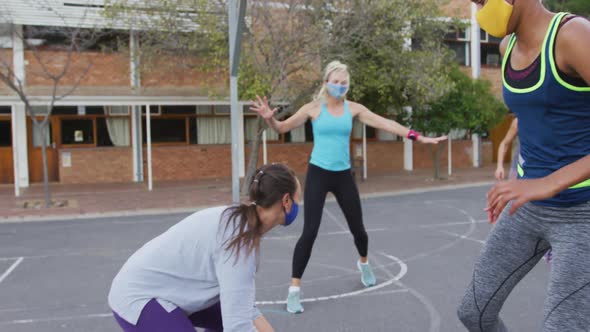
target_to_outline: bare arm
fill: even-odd
[[[387,119],[372,112],[363,105],[356,103],[350,103],[353,110],[353,115],[357,115],[359,120],[363,123],[372,127],[389,132],[402,137],[407,137],[410,130],[393,120]],[[445,136],[434,138],[426,137],[421,135],[418,138],[418,142],[424,143],[435,144],[448,138]]]
[[[500,180],[504,179],[504,157],[507,149],[512,143],[518,132],[517,119],[515,118],[511,123],[510,127],[505,136],[500,144],[498,150],[497,163],[496,174],[495,172],[496,179]]]
[[[274,332],[274,330],[270,324],[265,318],[264,316],[260,315],[259,317],[254,320],[254,325],[256,328],[258,332]]]
[[[283,121],[280,121],[274,118],[277,108],[271,109],[268,103],[267,97],[262,98],[257,95],[257,100],[251,108],[250,106],[250,110],[255,112],[264,119],[268,126],[280,134],[288,132],[304,124],[309,117],[309,109],[311,108],[311,104],[307,104],[300,108],[294,115]]]

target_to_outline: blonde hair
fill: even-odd
[[[337,60],[331,62],[325,67],[324,72],[323,79],[321,87],[318,92],[314,97],[314,102],[324,98],[327,92],[326,89],[325,82],[328,81],[332,73],[337,72],[344,72],[347,76],[350,81],[350,74],[348,70],[348,66],[344,64]]]

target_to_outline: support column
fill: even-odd
[[[413,141],[410,140],[406,138],[403,139],[404,145],[404,170],[411,171],[413,170]]]
[[[472,138],[473,158],[473,167],[481,167],[482,165],[481,151],[482,141],[481,136],[478,134],[472,134]]]
[[[24,105],[20,104],[12,105],[12,130],[13,152],[14,171],[15,193],[16,197],[20,195],[20,189],[29,187],[28,147],[27,125],[27,117]]]
[[[152,191],[153,187],[152,168],[152,156],[151,133],[151,105],[147,105],[146,110],[146,129],[147,161],[148,183],[148,191]]]
[[[142,123],[141,106],[133,106],[131,110],[132,138],[133,169],[133,182],[144,182],[143,157],[142,127],[141,123]]]
[[[133,105],[131,111],[132,133],[133,175],[133,182],[144,182],[143,154],[141,106],[137,105]],[[129,45],[130,53],[130,84],[136,94],[138,93],[141,87],[141,81],[140,58],[138,54],[139,46],[139,39],[136,31],[130,30],[130,37]]]
[[[473,3],[471,5],[471,24],[470,28],[471,44],[471,58],[472,78],[476,79],[480,78],[481,72],[481,57],[480,28],[478,24],[476,19],[477,5]],[[475,134],[472,135],[473,151],[473,167],[481,167],[481,139],[480,135]]]
[[[403,139],[404,145],[404,170],[411,171],[413,170],[413,141],[408,139],[404,137]],[[402,109],[408,114],[410,123],[411,123],[412,112],[412,108],[411,106],[407,106]]]
[[[27,128],[27,116],[24,104],[16,104],[12,106],[11,114],[12,116],[12,131],[13,151],[14,171],[15,195],[19,197],[21,188],[29,187],[28,149]],[[24,52],[23,31],[22,25],[16,25],[13,27],[12,36],[13,65],[15,77],[14,80],[16,84],[24,87],[26,84],[26,76]]]

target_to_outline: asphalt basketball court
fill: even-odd
[[[464,331],[456,317],[456,308],[471,277],[473,264],[491,228],[484,213],[486,186],[378,197],[363,198],[363,212],[369,237],[370,259],[378,280],[377,285],[371,288],[363,288],[356,266],[357,253],[340,209],[333,200],[326,204],[319,235],[302,283],[304,314],[290,315],[284,309],[289,284],[293,249],[303,225],[302,212],[293,226],[274,228],[263,241],[261,262],[257,282],[258,306],[277,331],[404,331],[429,332]],[[106,302],[110,282],[129,255],[146,242],[186,216],[177,214],[68,221],[25,222],[0,224],[0,331],[13,332],[102,331],[119,331]],[[542,260],[515,290],[503,309],[502,316],[514,331],[536,331],[541,329],[543,300],[549,267]]]

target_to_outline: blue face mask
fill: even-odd
[[[337,99],[341,98],[345,95],[348,90],[348,85],[344,85],[331,83],[327,83],[326,86],[327,92],[333,97]]]
[[[288,214],[285,210],[285,222],[284,226],[288,226],[294,222],[295,221],[298,214],[299,207],[297,203],[293,200],[291,211]]]

